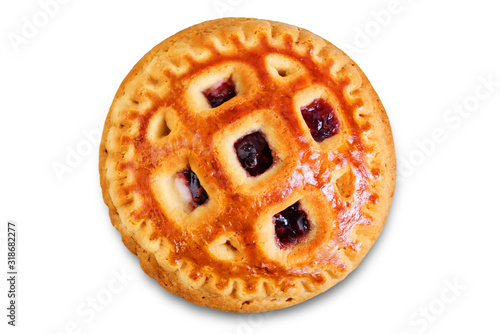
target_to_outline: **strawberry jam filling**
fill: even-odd
[[[282,249],[294,245],[306,237],[310,229],[310,225],[305,212],[301,210],[299,202],[297,202],[286,209],[278,213],[274,217],[275,231],[278,244]]]
[[[221,105],[231,99],[237,95],[235,86],[234,82],[230,79],[223,79],[204,91],[203,92],[208,101],[212,108],[215,108]]]
[[[306,106],[301,107],[301,113],[306,123],[310,130],[312,136],[316,142],[320,142],[336,134],[339,128],[339,121],[335,115],[332,107],[323,99],[316,99]]]
[[[182,196],[187,201],[195,208],[206,203],[208,201],[209,197],[206,191],[201,185],[199,180],[196,174],[191,170],[189,169],[179,173],[176,178],[180,185],[180,189]]]
[[[264,136],[259,132],[255,132],[240,138],[234,145],[235,150],[240,163],[250,176],[257,176],[263,173],[273,165],[273,158],[271,150]]]

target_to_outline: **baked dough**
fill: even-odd
[[[346,277],[359,263],[376,240],[386,220],[394,192],[396,172],[394,146],[388,117],[375,91],[359,67],[344,53],[327,41],[304,29],[274,21],[240,18],[226,18],[200,23],[171,36],[148,52],[134,67],[118,89],[106,120],[100,147],[99,169],[102,191],[113,224],[121,234],[124,244],[137,256],[144,271],[167,290],[196,304],[233,312],[259,312],[287,307],[304,301],[325,291]],[[262,152],[266,165],[253,176],[240,158],[241,143],[255,147],[259,141],[265,146]],[[299,223],[286,222],[289,217],[298,217]],[[217,102],[210,100],[209,94],[223,98]],[[197,185],[193,193],[188,186],[193,184]],[[189,184],[189,176],[196,178]]]

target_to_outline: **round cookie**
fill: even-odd
[[[377,95],[365,75],[349,57],[330,43],[306,30],[282,23],[257,19],[227,18],[200,23],[171,36],[147,53],[128,74],[118,90],[106,120],[100,150],[99,166],[101,185],[112,223],[120,231],[124,244],[138,257],[143,270],[169,291],[197,304],[231,312],[259,312],[287,307],[304,301],[327,290],[347,276],[359,263],[376,240],[387,218],[395,186],[395,153],[389,120]]]

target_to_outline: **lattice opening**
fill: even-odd
[[[236,87],[234,81],[230,78],[226,78],[228,79],[223,79],[217,82],[209,88],[203,91],[203,93],[212,108],[216,108],[224,103],[237,96],[237,92]]]
[[[339,192],[339,193],[343,198],[348,199],[353,195],[355,188],[355,177],[353,172],[351,168],[350,168],[344,172],[336,181],[336,186]]]
[[[243,96],[250,94],[256,90],[259,85],[258,75],[255,68],[243,62],[230,60],[209,66],[193,75],[186,78],[187,84],[186,88],[181,92],[183,103],[186,105],[188,112],[202,116],[216,115],[223,111],[230,106],[235,106],[238,102],[244,100]]]
[[[260,131],[257,131],[244,136],[235,142],[234,147],[236,154],[241,165],[250,176],[254,177],[262,174],[270,168],[273,164],[273,154],[265,137]]]
[[[321,142],[324,140],[333,136],[339,132],[340,124],[333,107],[323,98],[317,98],[307,105],[301,107],[300,109],[302,116],[308,127],[312,136],[316,142]]]
[[[154,141],[160,140],[168,136],[172,132],[173,128],[173,121],[169,122],[168,117],[173,115],[168,115],[166,110],[162,110],[155,115],[150,119],[148,131],[150,138]]]
[[[267,57],[266,60],[269,72],[276,78],[281,79],[289,79],[303,72],[302,65],[284,55],[278,54],[272,54]]]
[[[155,133],[156,137],[158,138],[162,138],[167,136],[171,133],[171,129],[169,128],[167,123],[165,119],[164,121],[160,122],[157,127]]]
[[[300,200],[282,211],[274,215],[273,220],[275,227],[275,232],[278,245],[282,249],[291,247],[306,238],[310,232],[311,226],[306,213],[302,209],[300,202]]]
[[[210,246],[210,250],[214,256],[222,260],[231,261],[241,260],[243,257],[243,253],[241,250],[241,246],[238,240],[235,236],[231,235],[227,235],[217,238]]]
[[[227,251],[232,252],[239,252],[238,249],[231,244],[230,240],[228,240],[221,246],[225,246]]]
[[[278,73],[281,77],[286,77],[288,76],[290,71],[288,69],[284,68],[276,68],[276,69]]]
[[[199,206],[203,205],[210,199],[206,191],[203,187],[198,177],[192,170],[189,168],[181,172],[176,173],[174,176],[174,184],[177,191],[180,197],[187,205],[189,211],[193,211],[195,209]]]

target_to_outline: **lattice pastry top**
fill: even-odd
[[[306,30],[281,23],[254,19],[230,18],[201,23],[180,32],[160,43],[139,61],[120,86],[106,120],[100,151],[99,165],[103,194],[113,225],[121,232],[125,245],[138,256],[143,269],[166,289],[196,304],[232,312],[255,312],[282,308],[299,303],[332,287],[356,267],[379,235],[387,216],[395,186],[395,156],[390,125],[382,104],[366,77],[354,62],[332,44]]]

